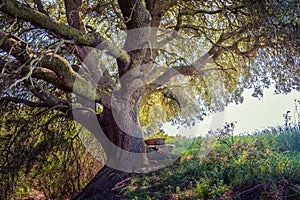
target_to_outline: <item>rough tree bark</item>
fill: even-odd
[[[146,146],[142,138],[141,129],[131,128],[134,127],[139,127],[138,108],[136,105],[139,101],[140,95],[135,93],[135,96],[131,93],[132,87],[128,82],[128,77],[121,81],[120,82],[121,85],[119,90],[121,91],[117,97],[119,102],[126,102],[127,106],[126,107],[115,105],[122,116],[119,117],[120,120],[117,124],[111,108],[104,108],[103,112],[98,118],[100,124],[103,131],[109,140],[115,145],[123,150],[130,152],[144,154],[146,153]],[[101,169],[94,178],[74,199],[111,199],[111,189],[119,182],[125,179],[131,175],[128,169],[134,173],[135,165],[138,171],[139,166],[145,166],[141,163],[147,164],[147,160],[146,156],[140,156],[139,159],[128,156],[121,151],[114,152],[107,143],[101,143],[107,156],[107,163],[120,166],[118,167],[126,169],[126,171],[111,168],[108,164]],[[150,14],[141,1],[131,0],[118,0],[126,24],[127,30],[150,27]],[[125,64],[122,62],[118,62],[118,68],[120,81],[128,71],[148,61],[144,58],[147,54],[147,50],[139,49],[129,52],[128,51],[131,59],[129,64]],[[143,44],[147,44],[150,34],[150,29],[146,28],[134,35],[127,35],[127,39],[125,43],[124,50],[134,42],[139,43],[138,46],[142,46]],[[135,131],[133,136],[131,132],[128,135],[128,131]],[[96,132],[97,130],[90,130],[92,132]],[[89,123],[86,127],[90,128]],[[100,133],[94,133],[95,136]],[[122,128],[127,130],[122,130]]]
[[[108,143],[112,142],[117,147],[127,151],[139,153],[143,153],[146,151],[145,144],[142,138],[134,137],[129,135],[121,130],[116,123],[113,115],[110,109],[104,109],[103,113],[98,117],[99,122],[103,131],[105,135],[99,136],[100,137],[107,137],[110,141],[101,138],[100,142],[101,142],[105,152],[107,156],[107,162],[108,164],[104,166],[82,191],[75,195],[74,195],[73,199],[112,199],[111,192],[112,188],[118,183],[124,180],[129,177],[132,173],[125,171],[116,169],[110,166],[118,166],[121,168],[130,169],[134,170],[135,162],[137,162],[136,158],[124,157],[123,151],[114,150],[113,145]],[[97,125],[93,126],[94,121],[91,121],[91,117],[90,114],[94,115],[94,113],[91,113],[83,117],[82,116],[80,122],[91,131],[95,136],[99,135],[99,129]],[[146,162],[140,159],[139,162]]]

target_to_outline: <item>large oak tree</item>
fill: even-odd
[[[275,84],[277,92],[287,93],[293,89],[300,90],[299,47],[299,2],[292,0],[285,1],[277,0],[201,0],[197,1],[191,0],[117,0],[66,0],[62,1],[44,0],[0,0],[0,52],[1,86],[0,99],[3,116],[15,109],[23,109],[33,108],[38,111],[45,109],[56,114],[44,124],[61,123],[57,118],[77,121],[98,139],[106,155],[107,163],[84,189],[73,198],[78,199],[107,199],[115,184],[152,164],[146,153],[152,151],[144,144],[142,126],[148,130],[164,121],[172,120],[176,123],[185,123],[189,125],[194,118],[213,110],[220,110],[230,102],[242,102],[241,94],[244,88],[254,88],[254,95],[260,97],[264,87]],[[164,112],[153,109],[158,105],[164,108]],[[24,128],[20,131],[29,132],[34,130]],[[99,123],[103,134],[99,133]]]

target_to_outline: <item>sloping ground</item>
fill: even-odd
[[[258,199],[300,199],[299,188],[300,190],[300,184],[294,183],[292,184],[283,180],[275,182],[266,182],[261,184],[255,185],[244,185],[235,187],[231,190],[226,192],[220,199],[224,200],[235,199],[253,200]]]
[[[247,200],[264,199],[300,199],[300,133],[297,131],[288,131],[284,133],[265,133],[252,136],[241,136],[235,137],[233,142],[229,136],[220,137],[218,141],[214,146],[212,151],[205,157],[200,160],[197,149],[200,148],[202,141],[200,138],[194,141],[189,150],[178,160],[171,165],[163,169],[147,174],[137,175],[129,180],[125,181],[116,188],[114,199],[218,199],[222,200],[229,199],[243,199]]]

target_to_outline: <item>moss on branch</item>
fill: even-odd
[[[30,69],[30,61],[35,59],[38,64],[37,66],[35,65],[31,76],[37,78],[44,80],[68,92],[72,92],[72,91],[76,94],[91,100],[96,101],[102,102],[109,102],[110,95],[103,87],[102,90],[96,89],[96,86],[82,77],[74,71],[72,67],[66,59],[59,55],[51,53],[38,55],[31,52],[33,52],[22,39],[6,33],[0,30],[0,37],[6,39],[1,39],[0,49],[2,49],[16,58],[19,62],[10,63],[14,65],[10,65],[14,70],[18,70],[22,64],[23,67],[20,73],[24,75],[28,73]],[[24,47],[26,47],[28,51],[23,51]],[[1,59],[0,58],[1,63],[7,62]],[[108,103],[107,106],[111,106]],[[36,58],[40,57],[40,59]]]
[[[84,46],[88,46],[97,48],[101,50],[103,49],[107,49],[109,54],[114,57],[118,59],[118,60],[126,65],[130,62],[130,58],[126,51],[117,47],[100,35],[95,33],[95,35],[91,34],[83,33],[76,29],[68,26],[62,23],[60,23],[52,19],[48,16],[18,2],[13,0],[0,0],[0,11],[1,11],[12,17],[30,22],[34,25],[41,28],[48,30],[54,33],[59,35],[68,40],[71,40],[74,44]]]

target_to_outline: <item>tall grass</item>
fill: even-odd
[[[118,197],[133,199],[300,199],[300,132],[294,127],[287,129],[278,127],[270,129],[251,135],[232,136],[224,134],[220,136],[210,152],[205,157],[201,158],[197,155],[197,149],[203,140],[202,138],[196,139],[180,160],[161,170],[144,175],[139,175],[133,178],[129,185],[123,188],[117,189]]]

